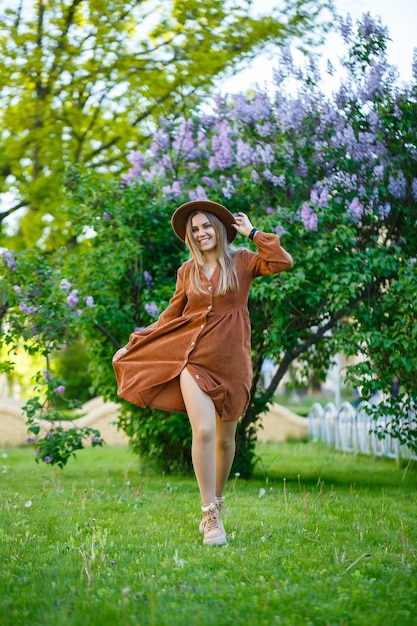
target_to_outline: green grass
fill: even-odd
[[[290,392],[274,396],[274,401],[279,404],[287,408],[293,412],[303,417],[307,417],[313,405],[317,403],[324,407],[331,402],[335,402],[335,398],[332,394],[318,393],[313,393],[311,392],[298,395],[294,392]],[[349,389],[345,388],[342,390],[341,401],[343,402],[347,401],[353,403],[353,395]]]
[[[168,625],[325,625],[408,625],[417,623],[417,592],[416,467],[403,468],[390,461],[337,453],[319,444],[307,443],[265,444],[259,448],[261,459],[255,478],[247,482],[236,476],[228,484],[225,524],[230,540],[226,547],[205,548],[198,530],[200,505],[195,480],[142,474],[139,460],[124,449],[99,449],[82,451],[63,471],[34,463],[32,449],[10,449],[0,463],[7,472],[0,475],[0,622],[1,626]]]

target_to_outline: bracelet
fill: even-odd
[[[254,236],[259,229],[254,227],[251,231],[249,235],[249,239],[253,241]]]

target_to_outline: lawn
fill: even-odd
[[[258,448],[261,459],[254,479],[246,481],[235,475],[229,482],[224,520],[229,539],[227,547],[205,548],[198,530],[200,515],[195,479],[149,474],[141,468],[140,461],[125,449],[99,449],[82,451],[63,471],[34,462],[32,449],[3,450],[0,505],[0,622],[1,626],[168,625],[322,625],[417,625],[417,467],[401,467],[392,461],[336,453],[320,444],[305,442],[284,444],[264,444]]]

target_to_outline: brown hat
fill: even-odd
[[[222,205],[204,198],[201,198],[184,204],[177,208],[172,216],[171,222],[174,231],[179,238],[183,241],[185,241],[185,234],[187,218],[192,213],[198,211],[206,213],[211,213],[218,217],[224,225],[226,229],[228,242],[231,243],[236,236],[237,232],[233,226],[231,225],[235,223],[235,219],[233,215],[227,208]]]

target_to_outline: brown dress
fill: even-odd
[[[176,290],[168,306],[156,322],[143,330],[132,334],[126,347],[127,352],[116,353],[113,364],[118,386],[118,396],[142,407],[149,406],[169,412],[186,412],[179,384],[180,373],[185,366],[201,388],[212,398],[218,415],[225,420],[238,420],[249,402],[252,377],[252,370],[250,348],[250,323],[247,303],[252,280],[256,277],[280,272],[292,266],[292,258],[280,245],[278,236],[257,231],[253,239],[258,248],[258,254],[242,248],[235,251],[234,260],[239,283],[239,290],[215,297],[220,269],[218,265],[209,281],[202,271],[201,278],[207,294],[195,294],[190,288],[190,274],[194,261],[188,260],[178,269]]]

